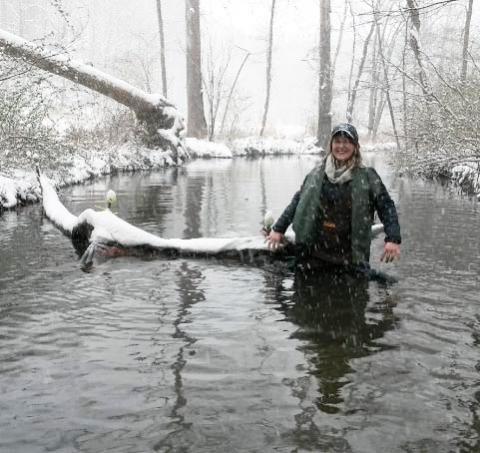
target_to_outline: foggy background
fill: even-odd
[[[39,40],[47,36],[49,42],[64,46],[70,55],[147,91],[161,93],[160,48],[157,13],[155,0],[73,0],[66,2],[55,0],[0,0],[1,27],[28,40]],[[318,92],[319,0],[278,0],[275,13],[272,87],[267,132],[276,135],[290,135],[315,134]],[[271,2],[266,0],[201,0],[202,55],[204,67],[211,61],[219,65],[230,59],[226,77],[227,85],[231,83],[247,51],[251,54],[237,84],[234,109],[238,114],[238,122],[246,133],[258,133],[265,95],[265,80],[268,27]],[[452,2],[445,8],[431,8],[421,13],[422,27],[422,44],[440,69],[461,58],[466,2]],[[169,98],[185,116],[186,110],[185,43],[185,6],[182,0],[162,0]],[[353,41],[351,11],[347,10],[343,37],[333,79],[333,122],[344,121]],[[357,30],[355,65],[360,58],[363,40],[368,32],[372,19],[370,2],[356,0],[352,2]],[[333,64],[337,47],[341,22],[345,14],[346,2],[333,0],[331,17],[332,29],[331,43]],[[368,96],[368,80],[360,84],[354,121],[361,129],[366,123],[365,108]],[[474,7],[472,22],[472,54],[478,53],[478,42],[474,36],[478,33],[479,9]],[[384,11],[404,6],[402,2],[386,1]],[[403,20],[398,12],[391,15],[392,30]],[[381,129],[389,128],[388,114],[384,114]],[[367,79],[370,64],[367,60],[363,78]],[[398,37],[398,48],[402,45],[403,38]]]

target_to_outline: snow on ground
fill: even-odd
[[[245,157],[258,157],[270,155],[292,155],[319,154],[322,150],[314,145],[316,141],[315,137],[307,137],[302,140],[294,140],[286,138],[272,138],[248,137],[247,138],[237,139],[232,141],[227,144],[223,143],[217,143],[191,138],[186,138],[186,145],[191,157],[200,158],[222,158]]]
[[[233,154],[230,148],[225,145],[226,144],[220,143],[212,142],[195,138],[186,138],[186,147],[189,153],[192,158],[232,158]]]
[[[289,139],[249,137],[235,140],[231,144],[232,151],[235,156],[245,156],[254,157],[270,155],[286,155],[317,154],[321,153],[321,149],[315,145],[316,139],[313,137],[306,137],[301,141]]]

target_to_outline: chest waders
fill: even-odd
[[[371,226],[373,222],[373,204],[370,196],[371,190],[367,168],[355,168],[352,173],[351,189],[352,201],[351,246],[352,264],[356,266],[368,264],[370,255],[371,235]],[[303,187],[300,199],[294,215],[293,224],[297,244],[308,249],[314,246],[318,241],[319,234],[324,220],[324,211],[321,205],[320,195],[325,175],[324,166],[319,166],[308,176]]]

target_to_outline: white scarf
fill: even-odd
[[[352,179],[352,161],[348,164],[343,165],[338,168],[336,168],[334,159],[331,153],[326,157],[325,169],[325,173],[328,178],[332,183],[337,184],[344,184]]]

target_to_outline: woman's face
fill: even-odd
[[[334,157],[337,161],[344,162],[350,160],[354,153],[355,149],[355,145],[348,138],[338,135],[333,137],[332,142],[332,153]]]

